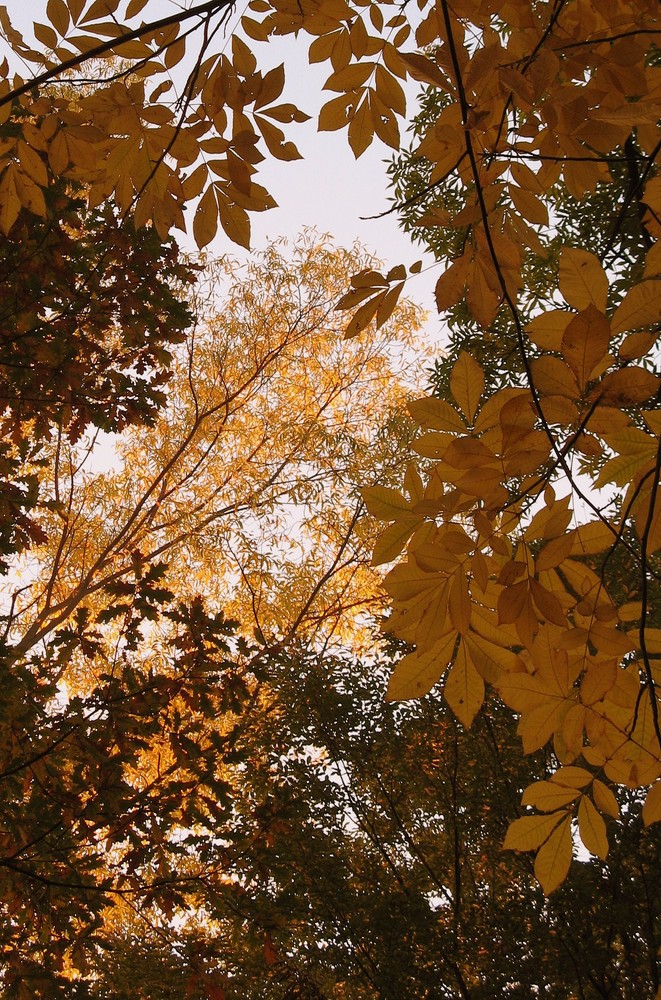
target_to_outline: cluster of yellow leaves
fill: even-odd
[[[283,65],[262,73],[245,41],[234,35],[230,54],[214,54],[190,75],[183,97],[172,102],[170,72],[185,58],[187,41],[184,26],[172,17],[169,24],[131,33],[118,17],[119,0],[68,0],[48,0],[49,24],[34,24],[35,37],[50,51],[45,55],[30,48],[12,26],[5,8],[0,8],[0,27],[6,40],[23,59],[44,66],[46,75],[62,63],[77,61],[105,46],[104,57],[133,62],[130,74],[111,74],[107,82],[97,81],[82,93],[70,85],[35,94],[31,88],[17,99],[12,95],[24,85],[21,77],[14,77],[10,86],[6,59],[3,65],[5,79],[0,82],[0,119],[11,126],[0,147],[0,227],[7,234],[23,208],[44,218],[47,213],[44,192],[54,176],[77,180],[88,188],[91,207],[113,196],[122,212],[131,212],[137,226],[152,222],[164,239],[173,227],[186,230],[183,210],[187,202],[200,197],[193,223],[193,233],[199,248],[213,240],[219,224],[232,242],[248,247],[250,239],[249,211],[263,211],[276,205],[271,195],[253,179],[257,164],[264,159],[259,142],[277,159],[288,160],[300,157],[295,145],[287,141],[279,124],[306,120],[308,116],[291,104],[278,102],[284,87]],[[145,3],[128,3],[126,21],[137,15]]]
[[[410,413],[423,430],[414,447],[425,460],[426,481],[413,463],[406,472],[405,495],[382,486],[363,490],[370,513],[391,523],[380,536],[373,555],[376,564],[394,561],[406,546],[406,558],[389,571],[384,583],[393,603],[387,629],[415,647],[395,668],[388,691],[390,699],[418,698],[444,677],[444,696],[459,719],[468,726],[482,705],[487,681],[519,716],[519,731],[526,754],[551,743],[562,768],[551,780],[528,789],[522,803],[542,809],[547,815],[516,820],[504,845],[519,850],[538,849],[536,873],[547,892],[564,880],[571,856],[571,818],[578,809],[579,832],[587,849],[605,858],[607,847],[602,813],[618,815],[613,795],[595,774],[574,764],[581,759],[612,783],[650,789],[643,816],[648,824],[661,818],[658,685],[661,681],[661,630],[645,626],[646,606],[637,599],[617,606],[597,569],[611,554],[631,518],[646,561],[661,549],[661,520],[658,503],[660,418],[653,404],[661,378],[634,360],[647,353],[653,337],[637,329],[658,321],[658,278],[651,276],[631,289],[609,321],[605,313],[608,280],[596,257],[583,251],[566,250],[562,259],[560,289],[571,308],[542,313],[531,325],[530,337],[545,352],[532,363],[533,388],[505,388],[485,398],[484,371],[464,352],[452,370],[450,385],[453,403],[428,396],[410,403]],[[600,468],[598,482],[626,487],[619,524],[600,517],[580,524],[569,495],[559,499],[548,481],[573,447]],[[594,780],[593,801],[579,790]]]

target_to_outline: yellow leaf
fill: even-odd
[[[534,850],[544,843],[559,823],[568,816],[564,809],[551,814],[528,816],[522,817],[510,822],[503,845],[503,850],[513,850],[519,852],[524,852]]]
[[[379,486],[373,487],[366,487],[361,490],[361,494],[370,514],[378,519],[391,521],[401,517],[402,513],[411,514],[411,505],[399,492],[391,488]]]
[[[367,98],[365,98],[359,106],[350,122],[348,132],[349,143],[356,159],[359,158],[372,142],[374,133],[374,127]]]
[[[578,310],[583,310],[592,304],[603,313],[606,309],[608,289],[608,278],[599,260],[594,254],[578,249],[564,247],[560,258],[559,281],[560,291],[569,305]]]
[[[656,395],[661,384],[661,378],[657,375],[642,367],[636,366],[629,366],[606,374],[594,391],[593,396],[601,402],[618,406],[627,406],[645,401]]]
[[[602,817],[588,796],[582,795],[578,809],[578,822],[579,834],[584,845],[589,852],[605,860],[608,853],[608,842],[605,823]]]
[[[611,325],[613,334],[634,330],[652,323],[658,323],[661,316],[661,280],[654,279],[641,282],[630,289],[612,317]]]
[[[584,390],[595,368],[608,352],[610,340],[610,326],[605,316],[594,305],[590,304],[570,321],[564,333],[561,345],[561,352],[576,375],[580,391]]]
[[[567,817],[553,832],[537,853],[534,866],[535,874],[544,892],[547,896],[562,884],[568,873],[572,858],[571,817]]]
[[[545,351],[560,351],[563,335],[574,314],[569,311],[556,309],[545,312],[534,318],[525,330],[532,342]]]
[[[375,543],[371,560],[373,567],[395,560],[401,553],[409,538],[419,523],[419,518],[413,517],[403,517],[387,527],[378,537]]]
[[[34,36],[49,50],[56,48],[58,41],[58,37],[55,31],[49,26],[35,22],[33,26]]]
[[[357,99],[356,93],[343,94],[339,97],[335,98],[323,105],[320,111],[318,121],[318,127],[319,131],[331,131],[340,129],[349,124],[351,116],[351,112],[355,106]]]
[[[658,339],[658,334],[647,332],[641,332],[629,334],[623,342],[618,352],[619,357],[624,361],[628,361],[640,359],[649,353],[654,346]]]
[[[197,247],[201,249],[211,242],[216,235],[218,223],[218,209],[214,189],[210,186],[203,195],[197,207],[193,223],[193,232]]]
[[[247,78],[256,71],[257,63],[256,59],[249,47],[235,32],[232,36],[232,55],[234,67],[239,74],[245,78]]]
[[[404,115],[406,111],[406,97],[403,89],[395,77],[380,64],[376,66],[375,79],[375,87],[378,95],[383,102],[385,104],[399,115]]]
[[[484,373],[479,364],[466,352],[462,351],[452,370],[450,378],[450,387],[453,398],[464,414],[469,422],[472,422],[476,414],[484,386]]]
[[[555,811],[571,803],[581,794],[579,789],[561,786],[550,781],[541,780],[533,783],[525,789],[521,802],[525,806],[531,806],[545,812]]]
[[[575,399],[581,395],[574,373],[564,360],[551,356],[544,356],[532,360],[531,366],[533,382],[539,392],[543,395],[557,395]]]
[[[69,26],[70,19],[67,7],[63,0],[48,0],[47,7],[47,15],[50,22],[58,32],[62,38],[65,36]]]
[[[661,779],[652,784],[648,792],[642,813],[643,819],[645,826],[649,826],[661,820]]]
[[[409,53],[399,52],[400,58],[405,65],[408,73],[414,80],[435,86],[447,91],[451,91],[451,86],[448,80],[439,69],[437,65],[425,56],[419,53]]]
[[[448,600],[448,610],[451,622],[455,629],[462,635],[467,632],[470,626],[471,614],[471,601],[468,584],[468,579],[463,565],[453,574]]]
[[[345,330],[345,339],[350,339],[356,336],[366,328],[375,316],[387,292],[380,292],[371,298],[354,313]]]
[[[467,436],[457,438],[453,438],[444,453],[444,460],[450,465],[458,469],[472,469],[476,468],[483,469],[487,466],[496,464],[496,456],[481,440]]]
[[[547,621],[562,627],[566,626],[566,618],[561,604],[557,596],[545,588],[535,579],[531,577],[530,584],[530,589],[532,598],[542,617]]]
[[[548,210],[546,206],[542,200],[530,191],[510,184],[509,189],[510,196],[517,211],[523,218],[536,225],[547,226],[549,221]]]
[[[422,428],[453,432],[459,434],[466,434],[466,427],[459,413],[447,402],[432,396],[427,396],[411,401],[407,405],[410,415]]]
[[[371,75],[374,69],[374,64],[367,62],[354,63],[332,74],[327,80],[323,89],[336,91],[344,93],[345,92],[358,90],[368,79]]]
[[[596,554],[606,551],[612,547],[615,537],[614,532],[608,524],[600,520],[595,520],[579,526],[571,533],[573,541],[571,551],[572,555]]]
[[[600,811],[616,819],[619,817],[619,807],[616,798],[611,789],[598,779],[594,779],[592,793],[595,804]]]
[[[21,204],[17,191],[15,179],[16,167],[14,163],[10,163],[4,172],[0,181],[0,227],[5,234],[8,234],[15,222],[20,212]]]
[[[218,204],[219,216],[221,225],[228,237],[235,243],[250,250],[250,222],[246,211],[241,207],[223,198],[218,198]]]
[[[33,149],[23,140],[19,139],[17,145],[17,151],[20,164],[21,172],[25,174],[35,183],[43,187],[48,187],[48,176],[45,164],[37,152]]]
[[[392,315],[401,295],[404,286],[404,282],[399,282],[387,291],[381,300],[376,315],[376,325],[378,331],[388,320]]]
[[[586,787],[593,779],[592,774],[584,768],[576,766],[565,766],[554,772],[550,779],[551,782],[568,788],[579,789]]]
[[[422,653],[416,651],[406,655],[398,662],[390,678],[386,695],[387,701],[404,700],[423,697],[439,681],[453,655],[456,643],[457,633],[453,630],[444,635],[428,650]]]
[[[456,658],[447,676],[443,690],[444,697],[452,710],[461,723],[468,728],[472,723],[484,700],[484,683],[480,675],[477,671],[462,641],[459,647]]]

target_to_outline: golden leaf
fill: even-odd
[[[603,314],[606,309],[608,289],[608,278],[598,258],[593,254],[580,249],[564,247],[560,260],[559,283],[560,291],[569,305],[580,311],[592,305]]]
[[[544,780],[535,782],[527,787],[520,803],[525,806],[531,806],[543,812],[552,812],[571,803],[581,794],[579,789],[559,785],[549,781]]]
[[[503,850],[513,850],[519,852],[524,852],[534,850],[544,843],[560,822],[566,819],[567,814],[564,809],[553,813],[544,815],[525,816],[512,821],[509,825],[503,845]]]
[[[594,370],[608,352],[610,340],[610,326],[607,319],[593,304],[589,305],[573,318],[566,328],[561,343],[561,351],[565,359],[575,373],[580,390],[583,391],[593,375]]]
[[[605,860],[608,853],[608,842],[605,823],[602,817],[588,796],[582,795],[578,809],[578,824],[579,834],[584,845],[589,852]]]
[[[661,315],[661,280],[652,279],[635,284],[627,293],[624,299],[613,315],[611,325],[613,334],[634,330],[652,323],[658,323]]]
[[[544,892],[547,896],[560,886],[567,876],[572,858],[571,818],[568,816],[551,834],[548,839],[539,849],[536,856],[534,868],[535,874]]]
[[[484,682],[473,664],[472,659],[468,654],[465,645],[461,641],[455,660],[448,673],[443,689],[444,697],[455,715],[464,726],[468,728],[472,723],[484,700]]]
[[[404,700],[423,697],[439,681],[454,653],[456,643],[457,633],[453,630],[443,635],[428,651],[421,653],[416,651],[406,655],[398,662],[390,678],[386,695],[387,701]]]
[[[473,422],[484,387],[484,373],[479,364],[466,352],[462,351],[452,370],[450,378],[450,386],[453,398],[462,411],[469,422]]]
[[[453,432],[459,434],[466,434],[466,427],[460,415],[447,401],[439,399],[433,396],[426,396],[419,399],[410,401],[407,405],[410,415],[422,428]]]
[[[642,813],[643,819],[645,826],[649,826],[661,820],[661,779],[652,784],[647,794]]]
[[[619,807],[617,801],[611,789],[598,779],[594,779],[592,792],[595,805],[600,811],[616,819],[619,818]]]
[[[543,395],[557,395],[567,397],[572,400],[580,397],[580,390],[574,373],[564,360],[551,356],[544,356],[532,360],[531,367],[533,382],[539,392]]]
[[[210,186],[203,195],[196,209],[193,226],[193,233],[197,246],[201,249],[213,240],[217,232],[218,220],[218,209],[214,189]]]
[[[637,366],[629,366],[616,371],[608,373],[601,381],[593,393],[594,397],[601,402],[618,406],[628,406],[643,402],[657,394],[661,383],[661,378],[647,369]]]
[[[348,136],[350,145],[355,157],[359,158],[362,153],[367,149],[373,140],[374,130],[374,126],[367,97],[365,97],[355,112],[349,124]]]
[[[556,309],[542,313],[534,318],[526,328],[526,332],[530,338],[537,346],[546,351],[560,351],[563,336],[568,324],[573,319],[573,314],[565,310]]]
[[[391,488],[379,486],[362,488],[361,494],[370,514],[379,519],[391,521],[411,512],[411,505],[399,492]]]

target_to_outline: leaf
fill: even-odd
[[[562,786],[549,781],[538,781],[527,787],[520,803],[525,806],[531,806],[545,812],[551,812],[570,804],[581,794],[578,789]]]
[[[349,124],[348,136],[350,145],[356,159],[359,158],[372,142],[374,133],[374,127],[367,98],[364,98],[358,107]]]
[[[661,820],[661,780],[657,780],[649,789],[643,808],[642,813],[643,821],[646,827]]]
[[[69,27],[70,20],[69,11],[63,0],[48,0],[47,7],[47,15],[50,22],[57,31],[61,37],[65,36]]]
[[[608,278],[598,258],[592,253],[580,249],[564,247],[561,253],[559,275],[559,288],[567,303],[579,311],[587,309],[591,305],[602,313],[606,310],[608,287]]]
[[[564,360],[550,356],[532,359],[531,368],[533,382],[538,391],[543,395],[557,395],[567,397],[572,400],[577,398],[581,395],[577,381],[574,373]]]
[[[601,812],[605,812],[607,816],[612,816],[614,820],[619,818],[620,810],[615,797],[609,787],[597,778],[595,778],[592,788],[592,797],[597,808]]]
[[[345,330],[345,339],[353,338],[363,331],[375,317],[380,306],[385,296],[386,292],[380,292],[371,298],[355,312]]]
[[[411,401],[406,405],[411,416],[422,428],[454,432],[458,434],[466,434],[466,427],[460,415],[447,401],[439,399],[433,396],[426,396],[419,399]]]
[[[405,655],[397,664],[390,678],[386,695],[388,701],[398,701],[419,698],[428,693],[435,684],[439,681],[452,657],[456,643],[457,633],[453,630],[441,637],[429,650],[421,653],[417,651]]]
[[[536,855],[534,868],[536,876],[541,885],[545,895],[549,895],[562,884],[568,873],[572,858],[571,820],[569,816],[555,829],[546,842],[540,848]]]
[[[210,243],[216,235],[218,224],[218,211],[214,188],[210,186],[203,195],[196,209],[193,226],[193,232],[196,244],[200,250]]]
[[[396,559],[401,553],[413,532],[419,524],[419,518],[407,516],[401,518],[390,525],[379,535],[375,543],[372,555],[372,566],[378,566]]]
[[[510,822],[503,845],[503,850],[513,850],[519,852],[535,850],[545,842],[561,821],[565,820],[567,816],[565,809],[544,815],[525,816]]]
[[[450,620],[454,628],[462,635],[469,630],[471,618],[471,599],[469,591],[467,576],[462,566],[453,576],[448,599],[448,609]]]
[[[658,324],[661,313],[661,280],[652,279],[635,284],[627,293],[624,299],[613,315],[611,322],[612,333],[616,334],[636,329],[651,324]]]
[[[594,305],[590,304],[570,321],[564,333],[561,344],[561,351],[565,359],[575,373],[579,388],[582,392],[592,377],[595,369],[607,354],[610,342],[610,326],[605,316]]]
[[[474,420],[484,387],[484,373],[479,364],[466,352],[462,351],[452,370],[450,378],[450,386],[453,398],[464,414],[469,423]]]
[[[593,780],[592,774],[583,767],[573,766],[564,766],[552,774],[550,780],[554,784],[573,789],[581,789],[590,784]]]
[[[0,180],[0,227],[5,234],[9,233],[17,218],[20,212],[21,204],[16,187],[15,176],[16,168],[14,163],[11,163],[4,172]]]
[[[484,683],[482,678],[475,668],[463,642],[459,646],[455,661],[449,671],[443,689],[444,696],[448,704],[458,719],[466,728],[470,727],[484,700]]]
[[[608,842],[604,820],[588,797],[583,795],[580,801],[578,809],[578,822],[579,834],[584,845],[589,852],[605,860],[608,853]]]
[[[218,205],[220,223],[225,232],[233,242],[250,250],[250,221],[246,212],[242,207],[223,198],[219,198]]]
[[[364,488],[360,491],[369,512],[372,516],[384,520],[395,520],[405,514],[411,514],[411,508],[409,502],[397,491],[391,488],[378,486]]]
[[[400,60],[405,64],[408,74],[414,79],[420,82],[438,87],[444,90],[451,90],[449,81],[439,69],[438,66],[425,56],[419,53],[409,53],[399,52]]]
[[[643,402],[655,396],[661,386],[661,378],[657,375],[644,368],[636,366],[630,366],[614,372],[607,373],[594,391],[594,397],[603,403],[619,406],[628,406]]]

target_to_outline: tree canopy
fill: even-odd
[[[30,29],[0,6],[0,217],[3,299],[0,554],[9,584],[3,643],[3,892],[7,995],[38,995],[85,965],[83,938],[101,924],[109,897],[139,897],[170,920],[192,886],[233,907],[247,877],[223,875],[224,844],[212,830],[242,828],[237,781],[248,764],[273,781],[279,761],[240,755],[243,712],[266,696],[265,667],[305,643],[354,642],[379,606],[374,567],[390,565],[383,582],[391,605],[382,628],[401,647],[386,689],[390,701],[421,699],[441,682],[444,704],[465,729],[514,717],[521,748],[511,756],[519,805],[498,836],[476,815],[485,844],[503,836],[506,864],[523,873],[530,853],[547,904],[528,883],[524,889],[546,915],[563,893],[583,892],[571,865],[576,841],[594,859],[584,872],[623,872],[648,923],[620,936],[620,965],[598,933],[613,973],[582,969],[560,995],[612,996],[631,953],[645,952],[650,996],[657,990],[658,915],[644,904],[652,856],[661,808],[660,658],[661,424],[658,338],[661,327],[660,22],[657,0],[419,1],[416,5],[358,0],[251,0],[243,12],[225,0],[164,8],[154,0],[51,0]],[[382,349],[392,332],[416,325],[413,307],[397,305],[421,263],[391,267],[314,242],[298,245],[293,262],[272,246],[244,275],[233,273],[222,309],[172,240],[173,230],[188,231],[201,251],[218,236],[248,248],[251,212],[269,210],[268,159],[296,159],[295,126],[308,116],[287,98],[284,66],[266,68],[269,39],[288,34],[328,71],[318,129],[344,131],[357,158],[376,139],[397,153],[391,171],[401,221],[438,259],[436,304],[448,328],[448,353],[435,364],[431,392],[408,403],[418,433],[412,456],[399,376]],[[297,947],[266,914],[255,919],[266,965],[282,971],[283,996],[332,989],[289,960]],[[116,470],[85,475],[86,435],[131,427]],[[443,972],[451,995],[480,995],[465,969],[458,924]],[[228,984],[210,975],[193,938],[199,969],[184,989],[222,996]],[[269,849],[289,828],[240,835]],[[407,80],[424,88],[419,113],[407,111]],[[400,897],[403,915],[421,907],[427,889]],[[361,505],[388,526],[375,538]],[[445,916],[458,908],[456,886],[439,906]],[[373,848],[397,880],[380,836]],[[422,860],[402,831],[398,850]],[[365,857],[366,880],[387,877]],[[272,888],[264,859],[254,864],[268,891]],[[254,802],[257,830],[270,827]]]

